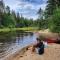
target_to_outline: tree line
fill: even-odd
[[[30,27],[34,26],[34,20],[33,19],[29,19],[25,18],[20,14],[19,13],[18,11],[17,13],[13,10],[11,11],[9,6],[5,6],[4,2],[2,1],[4,0],[1,0],[0,3],[0,28],[5,28],[6,27],[10,28],[17,27]]]
[[[44,10],[40,8],[37,13],[39,16],[38,16],[38,19],[34,20],[33,19],[28,19],[23,17],[21,14],[19,14],[19,12],[16,13],[14,10],[10,11],[10,7],[9,6],[5,6],[5,4],[4,3],[3,0],[0,1],[0,28],[9,27],[9,28],[18,27],[19,28],[19,27],[39,27],[39,29],[49,29],[50,31],[52,31],[52,32],[58,32],[59,33],[60,32],[60,0],[47,0],[47,6],[46,6],[46,9]],[[20,15],[21,15],[21,16]]]
[[[50,31],[60,33],[60,0],[48,0],[47,3],[46,9],[44,11],[40,8],[38,12],[39,16],[39,20],[36,20],[40,22],[39,25],[40,29],[44,29],[48,28]]]

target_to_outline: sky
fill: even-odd
[[[40,7],[44,10],[45,10],[47,4],[46,3],[47,0],[4,0],[5,5],[7,6],[7,4],[10,8],[12,11],[12,9],[16,11],[14,12],[19,12],[21,16],[21,13],[23,17],[30,19],[30,18],[37,19],[38,18],[38,14],[37,13]]]

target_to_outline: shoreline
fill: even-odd
[[[17,51],[17,52],[14,53],[14,54],[12,54],[6,57],[6,58],[4,58],[4,60],[17,60],[21,58],[23,59],[24,57],[23,56],[24,56],[24,54],[27,50],[26,50],[27,47],[30,47],[31,45],[27,46]],[[47,51],[49,49],[49,51],[48,51],[49,53],[46,52],[47,54],[50,54],[50,50],[53,51],[51,49],[53,49],[55,51],[56,48],[54,47],[57,46],[58,47],[59,46],[60,47],[59,45],[57,46],[57,44],[54,44],[55,46],[52,46],[53,44],[50,45],[49,47],[47,48]],[[36,33],[39,33],[40,34],[40,31],[37,31]],[[48,56],[50,60],[52,60],[50,59],[50,56]],[[36,56],[39,56],[35,54]],[[46,54],[42,56],[45,56]],[[58,49],[60,49],[59,47]],[[28,57],[25,57],[28,58]],[[55,54],[55,52],[54,53]],[[45,58],[43,57],[43,58]],[[17,58],[19,58],[17,59]],[[45,32],[46,33],[46,32]],[[58,51],[59,52],[59,51]],[[29,53],[28,53],[29,54]],[[52,54],[52,53],[51,53]],[[57,53],[56,54],[57,54]],[[47,57],[46,57],[47,58]],[[39,58],[40,59],[40,58]],[[59,59],[60,59],[60,58]],[[54,59],[53,60],[54,60]]]
[[[20,49],[14,53],[9,54],[6,56],[0,59],[1,60],[10,60],[14,58],[14,57],[20,55],[18,56],[22,56],[26,51],[26,47],[27,48],[31,45],[24,47]]]
[[[40,55],[35,53],[31,53],[31,51],[26,49],[31,47],[29,46],[27,46],[18,51],[14,54],[10,55],[10,56],[5,58],[4,60],[60,60],[60,56],[59,58],[60,54],[60,45],[58,44],[49,44],[47,49],[46,47],[45,50],[45,51],[43,55]],[[51,57],[52,57],[52,58],[51,59]]]

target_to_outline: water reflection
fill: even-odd
[[[3,56],[8,55],[6,54],[11,53],[19,49],[32,43],[35,41],[36,35],[30,32],[16,31],[18,32],[14,32],[4,33],[0,33],[0,57]]]

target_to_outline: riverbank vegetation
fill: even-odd
[[[31,32],[38,31],[38,28],[36,27],[25,27],[23,28],[6,28],[0,29],[0,32],[5,32],[16,31],[22,31]]]
[[[46,29],[47,28],[48,29],[52,32],[60,33],[60,0],[47,0],[47,5],[45,11],[43,11],[40,7],[38,14],[40,14],[40,23],[39,24],[41,25],[39,25],[41,29]]]
[[[23,18],[25,17],[21,16],[23,15],[18,12],[13,11],[15,10],[10,10],[10,7],[9,6],[5,6],[5,4],[4,4],[3,0],[1,0],[0,3],[0,32],[5,31],[18,30],[33,30],[31,29],[35,30],[34,26],[35,28],[36,26],[39,30],[44,29],[42,30],[47,29],[48,29],[52,32],[55,32],[60,33],[60,0],[48,0],[47,3],[46,9],[44,10],[40,8],[38,12],[37,13],[39,16],[39,18],[35,20],[31,19]],[[27,28],[26,29],[26,27],[27,27]]]
[[[0,27],[1,29],[6,28],[18,28],[31,27],[35,27],[34,22],[34,20],[33,19],[29,19],[25,18],[20,14],[19,13],[18,11],[17,14],[14,10],[10,11],[10,7],[9,6],[5,6],[4,2],[2,1],[4,0],[0,1]]]

